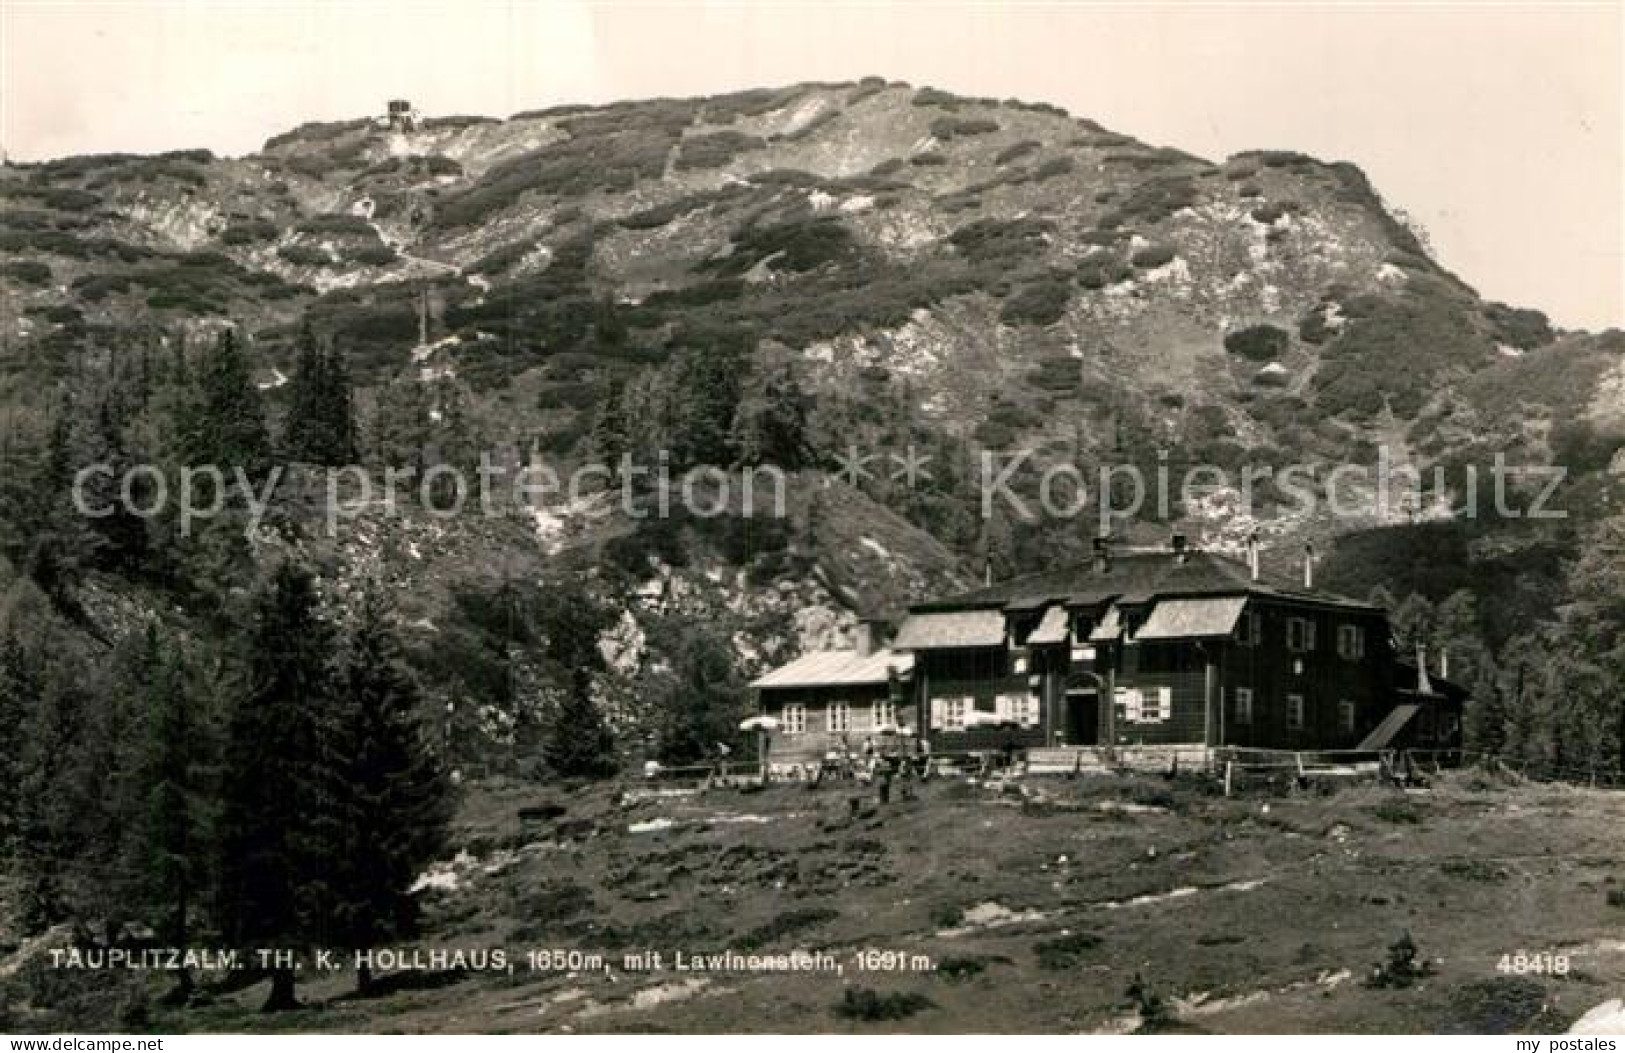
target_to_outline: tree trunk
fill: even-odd
[[[355,992],[358,996],[367,997],[373,993],[374,987],[374,979],[370,964],[364,961],[357,963]]]
[[[279,968],[271,970],[271,988],[266,1001],[260,1011],[265,1013],[280,1012],[298,1008],[299,1004],[295,996],[295,974],[291,968]]]

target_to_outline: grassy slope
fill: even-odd
[[[1557,1030],[1616,991],[1625,971],[1620,910],[1605,901],[1624,872],[1617,835],[1625,797],[1560,787],[1477,787],[1453,777],[1441,789],[1412,795],[1363,786],[1331,796],[1226,799],[1158,782],[1035,781],[1028,799],[937,781],[919,799],[849,818],[850,791],[781,787],[765,793],[615,803],[604,793],[573,795],[559,829],[521,832],[515,813],[544,792],[510,785],[475,786],[466,798],[458,837],[477,855],[458,891],[435,894],[430,946],[574,947],[618,957],[624,950],[831,948],[845,964],[844,977],[653,974],[477,976],[361,1002],[341,1000],[349,975],[306,986],[314,1008],[271,1021],[253,1014],[258,987],[191,1013],[161,1012],[160,1028],[445,1031],[1088,1031],[1136,1025],[1125,990],[1138,971],[1173,1008],[1178,1027],[1217,1031],[1395,1032]],[[933,1004],[901,1022],[856,1022],[833,1012],[846,986],[924,994]],[[1405,930],[1437,971],[1410,990],[1373,990],[1360,982]],[[857,975],[850,953],[864,947],[920,953],[974,975]],[[1516,951],[1569,953],[1574,968],[1566,978],[1497,976],[1498,957]],[[630,834],[628,825],[663,816],[678,821],[670,830]],[[1068,955],[1065,939],[1081,932],[1100,938]]]

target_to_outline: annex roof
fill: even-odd
[[[902,675],[912,670],[913,657],[882,648],[866,656],[855,650],[831,650],[810,652],[752,681],[750,686],[754,688],[775,688],[885,684],[893,674]]]

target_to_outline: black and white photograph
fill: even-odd
[[[1625,3],[1587,2],[676,0],[0,0],[0,1028],[13,1050],[241,1048],[277,1036],[432,1036],[436,1047],[501,1035],[1083,1035],[1086,1042],[1190,1043],[1202,1036],[1498,1036],[1507,1053],[1620,1053],[1625,1024]]]

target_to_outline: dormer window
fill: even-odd
[[[1288,649],[1297,652],[1312,652],[1315,647],[1315,623],[1307,618],[1295,617],[1287,618],[1286,628]]]

